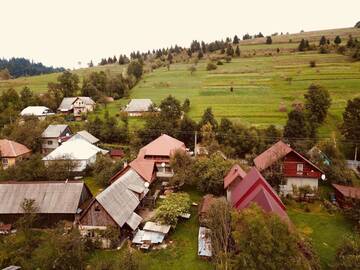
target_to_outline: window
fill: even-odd
[[[50,140],[48,141],[47,142],[48,145],[52,145],[53,143],[54,142]]]
[[[298,174],[302,175],[303,173],[303,165],[304,164],[301,163],[297,164],[297,174]]]
[[[7,158],[3,158],[2,160],[2,164],[6,166],[8,165],[8,159]]]
[[[99,206],[95,206],[95,210],[96,212],[100,212],[100,207]]]

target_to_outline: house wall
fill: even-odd
[[[109,226],[118,227],[118,226],[98,201],[94,200],[85,213],[81,216],[80,220],[79,220],[81,225],[88,226]],[[121,211],[121,209],[118,210]]]
[[[320,178],[322,173],[320,172],[305,160],[300,157],[296,154],[292,152],[285,156],[285,157],[283,161],[283,172],[285,177],[293,177],[316,178],[316,179]],[[298,164],[303,164],[303,171],[298,171],[297,168]]]
[[[58,147],[60,145],[58,141],[58,138],[43,138],[42,141],[42,150],[43,154],[48,154]]]
[[[318,189],[318,179],[316,178],[295,177],[294,177],[287,177],[286,180],[286,184],[280,186],[281,193],[284,195],[291,194],[293,194],[293,186],[301,187],[304,186],[309,186],[314,189]]]
[[[56,224],[61,221],[65,221],[74,222],[75,220],[75,214],[39,214],[38,213],[36,222],[35,227],[40,227],[42,228],[52,226]],[[14,224],[19,218],[23,216],[22,214],[0,214],[0,222],[7,224]]]
[[[232,193],[234,189],[238,184],[241,180],[238,176],[228,187],[226,191],[227,199],[228,202],[232,204],[231,197],[232,199]]]
[[[3,169],[6,169],[10,167],[15,165],[18,162],[24,159],[28,159],[31,155],[31,152],[24,154],[19,156],[15,158],[16,157],[1,157],[1,161]]]

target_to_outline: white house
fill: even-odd
[[[48,154],[59,146],[60,146],[62,142],[62,138],[67,138],[72,135],[72,133],[68,125],[60,124],[58,125],[49,125],[43,132],[41,136],[42,140],[42,153],[44,154]]]
[[[45,117],[50,115],[54,115],[54,111],[53,113],[52,110],[44,106],[28,106],[20,112],[20,114],[22,117],[31,116],[35,116],[39,118],[40,119],[45,119]]]
[[[96,160],[97,154],[100,153],[104,155],[108,153],[108,151],[100,148],[92,144],[84,139],[79,138],[71,140],[65,142],[45,157],[43,159],[46,165],[53,161],[60,160],[70,160],[75,162],[75,168],[72,170],[75,172],[81,172],[85,170],[87,166],[93,164]]]
[[[82,114],[86,114],[94,110],[96,103],[89,97],[64,97],[58,109],[58,112],[66,114],[70,114],[72,113],[76,119],[80,119]]]
[[[140,116],[147,112],[149,112],[150,107],[154,104],[153,103],[151,100],[152,99],[132,99],[126,106],[124,110],[126,112],[127,112],[129,116]]]

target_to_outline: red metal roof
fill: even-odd
[[[31,150],[26,147],[27,146],[21,144],[14,141],[9,140],[5,139],[1,139],[3,140],[0,140],[0,153],[1,157],[17,157],[31,152]]]
[[[276,143],[259,155],[254,159],[254,163],[256,168],[260,171],[262,171],[266,169],[272,165],[276,162],[282,159],[290,153],[292,152],[294,153],[307,163],[309,164],[317,170],[322,173],[324,172],[314,164],[299,153],[297,152],[288,145],[284,143],[284,142],[280,140],[280,141]]]
[[[287,220],[289,219],[287,215],[285,206],[279,197],[257,169],[254,166],[247,175],[236,185],[231,194],[231,204],[237,209],[241,209],[245,208],[249,206],[253,203],[256,203],[260,207],[267,213],[273,213],[277,214],[281,218]]]
[[[246,176],[246,172],[239,166],[241,165],[235,164],[231,169],[228,174],[224,177],[224,189],[226,189],[238,176],[240,179],[240,180],[244,178]]]
[[[215,196],[211,194],[206,194],[208,195],[203,196],[199,210],[199,214],[204,214],[208,213],[209,210],[211,206],[215,201],[216,197]]]
[[[130,162],[129,166],[135,170],[138,174],[146,180],[146,181],[151,183],[154,180],[155,176],[154,172],[155,162],[154,160],[147,160],[140,158],[136,158],[136,159],[131,162]]]
[[[147,156],[167,156],[169,157],[178,149],[186,151],[186,147],[184,143],[176,139],[165,134],[164,134],[159,137],[142,148],[141,148],[139,152],[138,157],[144,158]]]
[[[123,157],[124,155],[124,153],[122,149],[114,149],[110,150],[110,156],[114,156]]]
[[[338,191],[345,197],[350,198],[360,199],[360,188],[358,187],[347,186],[335,184],[332,184],[333,187]]]

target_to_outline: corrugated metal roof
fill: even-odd
[[[40,116],[53,115],[54,113],[48,108],[44,106],[29,106],[27,107],[21,111],[20,115],[23,116]]]
[[[211,230],[207,228],[203,227],[199,227],[198,242],[198,255],[201,256],[210,257],[212,256],[212,252],[211,239],[209,234],[211,233]]]
[[[165,234],[166,234],[170,231],[171,227],[170,225],[163,225],[148,221],[145,225],[143,229],[143,230],[147,231],[158,232]]]
[[[66,129],[68,126],[69,125],[60,124],[58,125],[49,125],[43,132],[41,136],[44,138],[56,138],[62,135],[62,134]]]
[[[50,213],[57,214],[61,213],[66,214],[75,214],[78,208],[82,191],[85,187],[83,182],[10,182],[5,183],[0,183],[0,214],[13,214],[24,213],[21,205],[25,199],[34,199],[39,213]]]
[[[121,181],[116,181],[108,187],[96,197],[96,200],[104,207],[107,212],[114,220],[121,228],[125,224],[133,214],[134,211],[140,203],[140,201],[134,192],[130,191],[125,184]]]
[[[238,164],[234,164],[230,171],[229,172],[224,178],[224,189],[226,189],[238,176],[240,180],[241,179],[243,179],[245,177],[246,173]]]
[[[82,131],[77,132],[77,136],[78,135],[84,138],[89,142],[93,144],[95,144],[99,142],[100,140],[91,134],[87,131],[86,130],[82,130]]]
[[[143,179],[134,169],[131,168],[127,171],[117,179],[114,181],[120,181],[127,186],[127,188],[135,192],[140,194],[141,193],[149,191],[147,190],[149,189],[145,187],[145,182]]]
[[[126,222],[133,230],[137,229],[142,220],[142,216],[141,218],[138,214],[137,215],[134,211]]]
[[[106,154],[108,151],[100,148],[94,145],[83,139],[76,139],[66,141],[60,146],[53,151],[45,157],[44,156],[43,160],[61,160],[65,159],[76,160],[87,160],[89,159],[98,153]]]
[[[68,111],[73,109],[73,103],[79,98],[87,105],[92,105],[96,103],[89,97],[64,97],[62,101],[58,109],[58,110],[63,111]]]
[[[3,140],[0,140],[0,153],[1,157],[17,157],[27,153],[29,153],[32,151],[26,147],[27,146],[21,144],[14,141],[9,140],[5,139],[1,139]]]
[[[124,111],[129,112],[145,112],[149,111],[149,107],[154,103],[150,100],[152,99],[132,99],[126,107]]]

